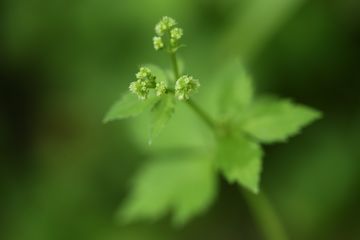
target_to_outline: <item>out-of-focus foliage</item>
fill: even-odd
[[[259,189],[260,179],[260,175],[262,168],[262,151],[260,145],[245,138],[242,136],[240,137],[235,137],[223,139],[220,143],[217,163],[219,168],[223,173],[230,183],[236,182],[249,189],[254,193],[258,193]]]
[[[172,156],[168,156],[164,159],[150,162],[143,167],[134,181],[134,187],[130,196],[121,212],[121,216],[126,222],[140,219],[149,220],[158,219],[166,214],[170,209],[173,213],[173,220],[175,224],[182,224],[190,218],[205,210],[213,200],[216,195],[216,179],[215,172],[207,156],[186,156],[180,157]]]
[[[205,116],[204,126],[208,123],[216,138],[215,150],[209,151],[209,155],[216,159],[215,165],[230,183],[237,183],[256,194],[259,192],[260,176],[262,168],[262,150],[260,145],[257,141],[268,143],[279,141],[283,141],[288,137],[296,134],[304,126],[320,117],[320,113],[308,107],[292,104],[288,101],[272,99],[257,101],[254,97],[254,88],[251,80],[239,63],[235,62],[224,68],[216,82],[218,91],[211,91],[211,96],[221,102],[216,104],[221,109],[218,119],[209,119],[208,112],[200,113],[197,117]],[[169,206],[173,207],[175,212],[182,211],[182,205],[193,200],[191,194],[187,198],[174,196],[183,195],[182,188],[168,187],[166,196],[160,193],[156,201],[156,188],[163,188],[158,183],[163,175],[163,181],[171,181],[173,185],[179,182],[184,182],[189,192],[198,191],[199,186],[195,187],[189,183],[187,174],[179,174],[176,179],[167,178],[165,173],[153,172],[150,176],[143,174],[133,187],[134,197],[129,201],[125,216],[129,221],[147,219],[158,219]],[[149,143],[152,143],[153,137],[158,135],[169,122],[175,111],[175,101],[176,93],[168,92],[156,99],[157,103],[153,105],[156,97],[146,98],[140,95],[137,104],[124,98],[115,104],[106,115],[105,121],[125,118],[130,116],[132,112],[134,117],[149,106],[154,105],[151,110],[150,139]],[[197,205],[208,206],[208,198],[195,198]],[[175,129],[181,129],[185,134],[189,134],[187,127],[182,121]],[[191,210],[186,217],[181,217],[181,223],[185,223],[193,214]],[[150,75],[157,81],[150,69],[146,69],[145,75]],[[169,174],[177,175],[178,171],[174,168],[169,170]],[[168,145],[168,149],[163,150],[180,148],[176,145]],[[178,138],[178,134],[173,133],[171,138]],[[146,89],[146,79],[141,87]],[[153,175],[157,175],[157,180],[153,181]],[[175,214],[175,221],[177,225],[179,221]],[[176,203],[170,203],[177,197]],[[149,198],[147,191],[152,192]],[[194,112],[199,113],[197,107]],[[184,98],[179,101],[184,103]],[[220,91],[220,97],[216,97]],[[186,102],[190,105],[195,103]],[[161,154],[161,151],[155,153]]]
[[[217,75],[214,81],[216,84],[215,88],[219,90],[210,89],[212,97],[216,99],[218,103],[214,105],[218,108],[217,113],[218,117],[226,120],[236,117],[241,110],[247,109],[253,100],[254,96],[254,90],[253,81],[250,76],[246,72],[242,65],[237,61],[233,63],[229,64],[221,69]]]
[[[196,218],[182,230],[173,230],[167,220],[152,224],[117,225],[114,220],[114,214],[128,191],[128,181],[138,168],[151,159],[151,152],[175,145],[185,148],[212,144],[213,138],[185,106],[179,106],[173,118],[150,148],[144,134],[148,129],[146,115],[136,120],[140,124],[101,124],[104,112],[127,88],[139,63],[153,62],[166,67],[168,60],[165,56],[154,55],[151,41],[154,23],[163,15],[175,16],[185,28],[184,41],[192,44],[182,50],[186,69],[202,81],[202,88],[210,86],[217,70],[229,58],[240,57],[253,75],[257,89],[295,100],[323,111],[325,117],[311,126],[301,135],[284,144],[266,147],[261,189],[268,193],[284,221],[292,239],[359,239],[360,193],[359,107],[359,67],[360,5],[358,0],[313,0],[309,1],[249,0],[114,1],[82,1],[3,0],[0,9],[1,54],[0,107],[0,143],[1,239],[17,240],[80,239],[217,239],[259,239],[255,226],[238,189],[221,182],[220,196],[207,213]],[[203,90],[195,97],[210,110],[212,98],[203,95]],[[181,122],[188,127],[188,133],[177,127]],[[175,131],[178,138],[171,138]]]

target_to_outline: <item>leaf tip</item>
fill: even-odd
[[[323,118],[324,116],[323,112],[322,112],[318,110],[314,109],[314,120],[318,120]]]

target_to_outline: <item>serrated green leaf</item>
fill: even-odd
[[[254,91],[252,80],[250,76],[246,72],[244,68],[239,61],[234,61],[223,69],[221,73],[217,78],[217,81],[222,84],[222,89],[220,93],[219,99],[220,109],[220,113],[228,116],[232,116],[241,110],[245,108],[252,102]]]
[[[284,141],[289,137],[299,133],[302,127],[321,117],[321,113],[309,107],[303,105],[295,104],[288,100],[278,100],[274,98],[268,98],[256,102],[251,108],[245,121],[243,122],[242,127],[244,131],[265,143],[270,143],[280,141]]]
[[[164,159],[150,162],[144,166],[136,177],[133,186],[130,196],[122,207],[119,212],[119,217],[123,222],[128,223],[140,220],[156,220],[171,212],[174,225],[181,225],[185,223],[190,219],[206,210],[213,201],[217,191],[216,176],[211,163],[206,157],[192,157],[184,156],[182,157]]]
[[[118,120],[136,116],[143,112],[143,111],[152,107],[155,103],[157,99],[154,97],[150,97],[146,100],[142,100],[138,99],[138,97],[133,94],[129,93],[127,93],[118,101],[112,106],[106,115],[103,121],[105,123],[107,123],[114,120]]]
[[[149,144],[151,144],[154,138],[156,138],[161,132],[171,118],[175,110],[175,100],[173,96],[169,95],[165,94],[167,95],[162,96],[159,101],[155,104],[151,112],[151,122],[150,131]]]
[[[243,137],[228,137],[223,139],[219,142],[219,146],[217,160],[217,165],[227,180],[231,183],[236,182],[255,193],[258,193],[259,189],[260,176],[262,165],[262,151],[260,145],[247,139]]]

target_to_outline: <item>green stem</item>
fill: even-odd
[[[217,124],[211,118],[207,113],[193,101],[189,99],[186,102],[198,115],[210,128],[214,130],[215,133],[217,133]]]
[[[217,126],[216,128],[217,125],[208,114],[204,111],[193,101],[189,99],[186,102],[198,115],[211,129],[216,130]],[[180,76],[178,62],[176,54],[176,52],[171,52],[170,54],[172,62],[175,79],[178,79]]]
[[[264,193],[256,195],[245,190],[244,189],[243,194],[246,200],[257,223],[263,234],[265,239],[270,240],[286,240],[288,239],[283,228],[282,224]],[[186,102],[201,119],[213,130],[215,134],[218,134],[220,126],[200,107],[193,101],[189,99]],[[170,53],[175,79],[178,79],[180,76],[178,63],[175,51]],[[171,93],[176,93],[172,90],[170,90]]]
[[[254,194],[246,190],[243,190],[243,194],[249,206],[254,218],[264,237],[264,239],[271,240],[287,240],[288,238],[285,232],[285,230],[279,218],[268,199],[264,193]]]
[[[176,52],[171,52],[170,55],[173,68],[174,73],[175,81],[180,77],[179,67],[177,59]]]

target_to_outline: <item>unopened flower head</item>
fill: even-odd
[[[163,36],[165,32],[169,30],[174,26],[176,25],[176,21],[172,18],[170,17],[164,16],[160,21],[155,27],[155,31],[158,36]]]
[[[177,28],[173,28],[170,33],[171,41],[172,44],[176,44],[178,40],[180,40],[183,35],[183,29],[181,28],[175,27]]]
[[[151,75],[151,70],[149,68],[145,67],[140,67],[139,72],[136,73],[136,78],[139,79],[145,79],[151,77],[152,73]]]
[[[150,69],[146,67],[141,67],[136,75],[137,80],[131,83],[129,87],[130,91],[135,94],[138,95],[139,98],[143,100],[147,98],[150,89],[155,87],[156,83],[155,82],[156,77],[152,74]]]
[[[178,50],[180,46],[179,41],[181,39],[183,35],[183,30],[182,28],[176,27],[177,23],[173,18],[165,16],[156,24],[155,29],[156,35],[153,39],[153,43],[155,50],[159,50],[165,48],[166,48],[169,53],[173,53],[177,51]],[[165,40],[166,38],[166,42],[164,42]]]
[[[191,93],[195,92],[199,87],[200,85],[199,81],[191,76],[187,75],[183,75],[176,81],[175,88],[175,93],[176,97],[180,100],[186,100],[190,98]]]
[[[149,92],[149,88],[145,85],[147,85],[145,81],[139,80],[132,82],[131,83],[129,87],[130,91],[135,94],[140,98],[138,99],[145,100],[147,97]]]
[[[159,50],[163,48],[164,46],[164,45],[163,41],[161,37],[156,36],[154,37],[153,38],[153,43],[155,50]]]
[[[165,82],[163,81],[156,83],[155,92],[156,90],[156,96],[160,96],[166,93],[167,87]]]

